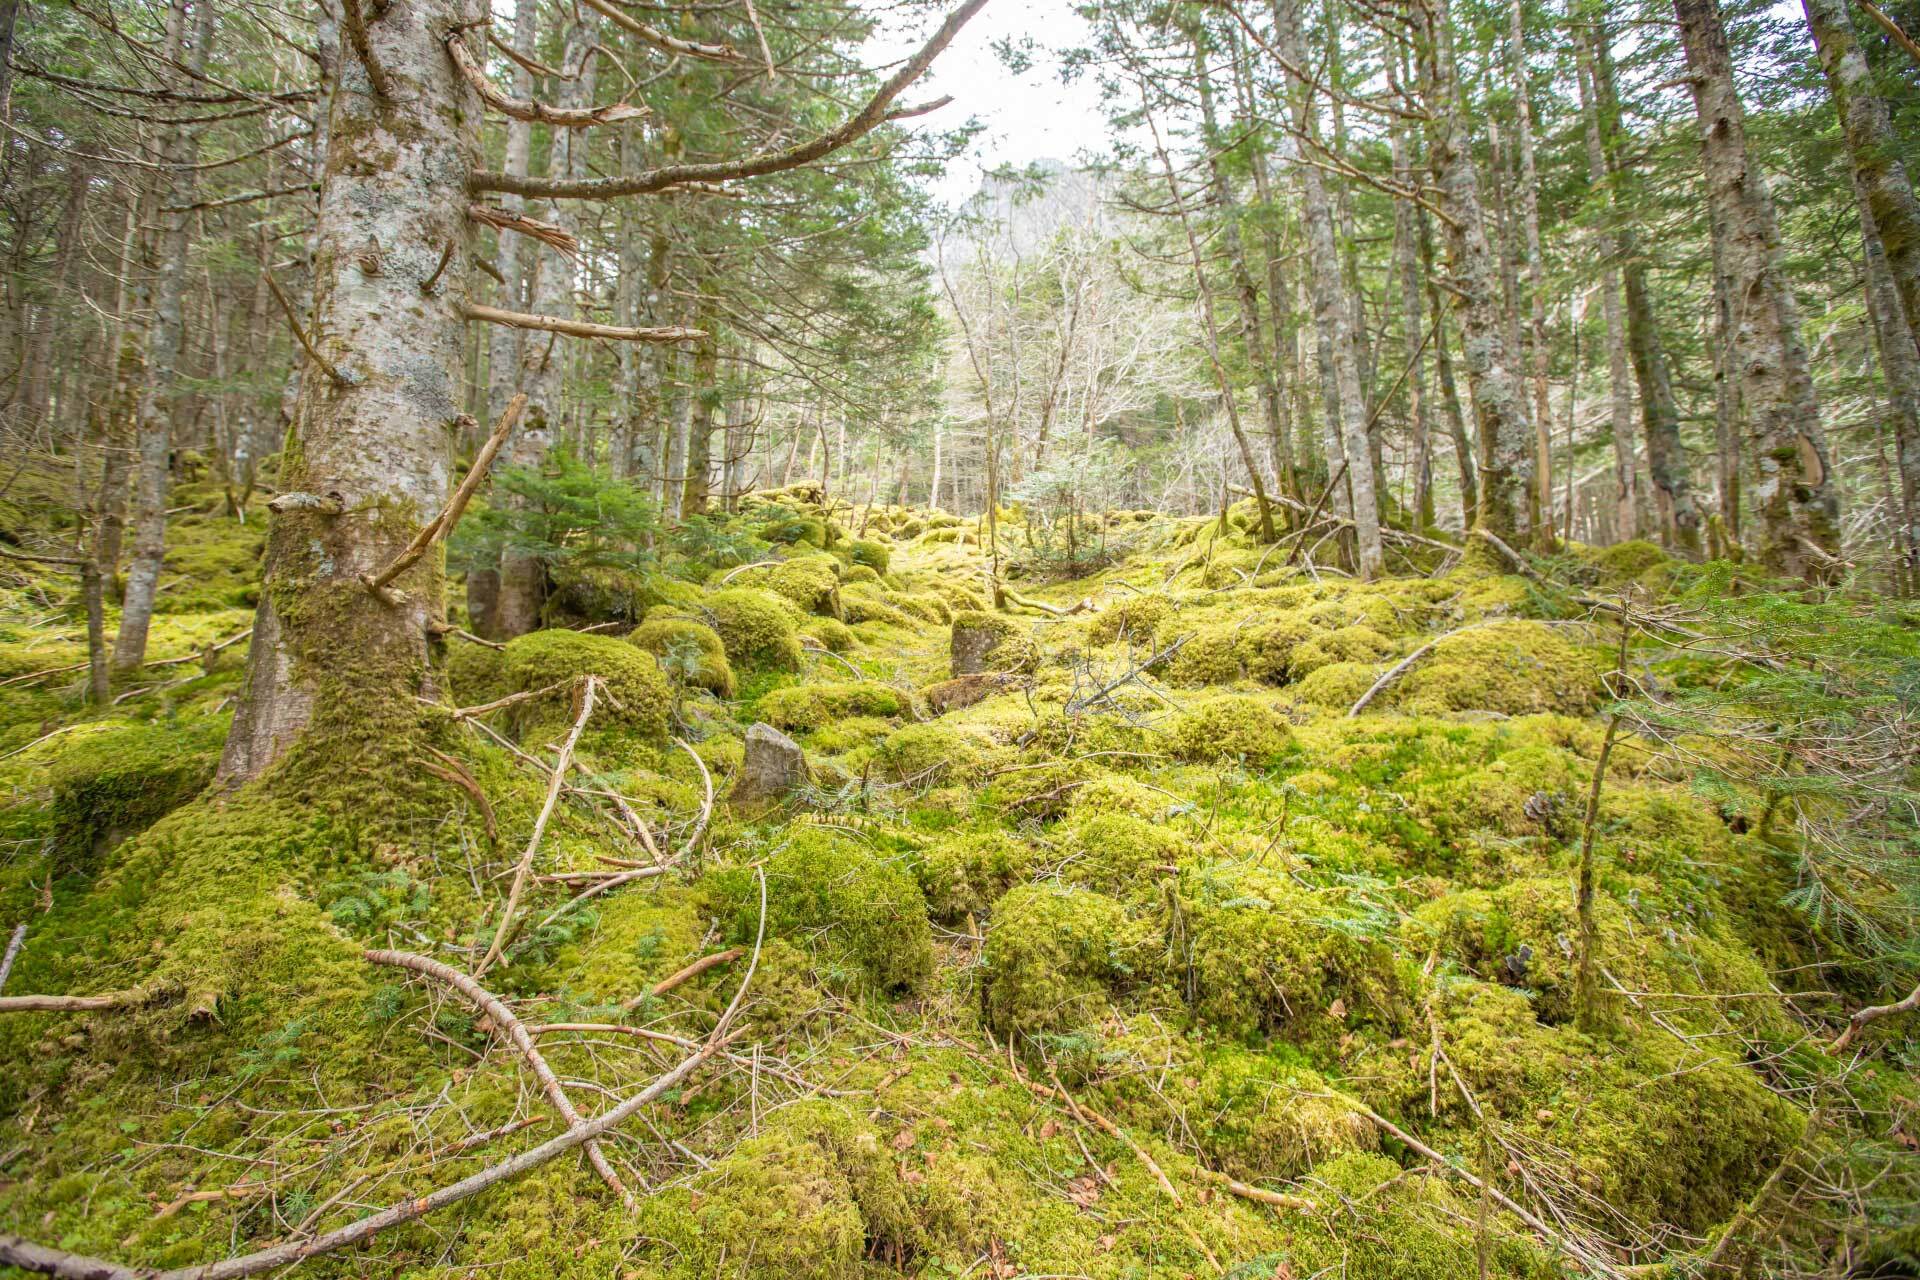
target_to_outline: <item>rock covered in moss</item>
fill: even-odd
[[[875,622],[903,628],[911,627],[912,621],[907,612],[901,608],[894,594],[877,583],[861,583],[846,587],[842,593],[843,618],[850,624]]]
[[[1108,606],[1096,616],[1087,633],[1089,641],[1096,644],[1106,644],[1124,640],[1138,646],[1151,646],[1161,626],[1174,612],[1173,602],[1158,594],[1127,597]]]
[[[1264,683],[1278,685],[1287,683],[1305,673],[1294,666],[1294,652],[1318,636],[1322,629],[1307,618],[1304,613],[1288,612],[1276,618],[1250,621],[1245,627],[1236,629],[1237,654],[1250,676]]]
[[[972,779],[983,771],[987,757],[987,746],[979,737],[944,722],[904,725],[872,748],[869,760],[878,775],[890,781],[928,785],[943,781]]]
[[[1027,630],[1014,620],[998,614],[967,611],[954,615],[950,641],[950,672],[954,677],[991,672],[1031,673],[1038,664],[1038,650]]]
[[[837,550],[850,565],[864,566],[883,576],[888,573],[890,562],[890,552],[884,544],[876,541],[861,539],[851,539],[842,544]]]
[[[802,624],[799,633],[803,647],[816,647],[835,654],[844,654],[853,648],[856,638],[850,628],[841,620],[834,618],[813,618]]]
[[[810,775],[803,750],[791,739],[767,723],[754,723],[745,735],[743,756],[739,774],[730,798],[734,804],[749,806],[761,804],[780,798],[808,781]]]
[[[1161,673],[1168,683],[1182,687],[1196,687],[1231,684],[1243,676],[1241,640],[1235,624],[1218,624],[1198,629],[1181,640],[1172,655],[1161,664]]]
[[[187,734],[159,725],[103,726],[100,731],[86,731],[60,743],[48,769],[51,825],[56,867],[63,872],[95,869],[109,849],[195,797],[212,779],[223,736],[217,723],[201,725]]]
[[[1354,1100],[1340,1093],[1318,1072],[1263,1053],[1230,1044],[1209,1054],[1187,1090],[1189,1111],[1209,1118],[1199,1135],[1215,1168],[1243,1180],[1291,1180],[1305,1176],[1323,1164],[1348,1153],[1377,1151],[1380,1133]]]
[[[721,638],[711,627],[689,618],[653,617],[644,622],[628,636],[629,642],[654,655],[663,667],[688,685],[706,689],[723,698],[731,698],[735,687],[734,676]]]
[[[950,832],[930,841],[913,855],[913,867],[934,918],[954,923],[990,908],[1006,891],[1031,874],[1040,857],[1032,845],[1002,830]]]
[[[800,684],[772,691],[760,699],[759,708],[760,716],[769,723],[783,729],[802,732],[822,727],[841,719],[854,716],[891,717],[902,713],[904,706],[901,692],[875,681],[845,681]]]
[[[802,615],[789,601],[771,592],[753,588],[730,588],[707,596],[702,606],[722,642],[728,660],[738,668],[798,670],[801,659],[796,633]]]
[[[980,702],[1019,683],[1019,678],[1009,673],[984,672],[937,682],[922,689],[921,693],[930,710],[937,715],[964,709]]]
[[[1513,621],[1469,629],[1439,642],[1431,653],[1409,670],[1392,692],[1394,704],[1417,715],[1475,711],[1516,715],[1545,712],[1579,715],[1589,713],[1597,705],[1604,662],[1593,652],[1574,643],[1563,629],[1532,622]]]
[[[513,691],[531,691],[593,675],[601,678],[611,698],[596,706],[591,723],[596,727],[614,724],[648,740],[663,740],[668,732],[673,694],[653,655],[612,636],[555,629],[532,632],[509,641],[503,654],[506,680]],[[559,730],[573,721],[565,693],[558,693],[523,705],[525,712],[514,719],[523,734],[534,736]]]
[[[1354,624],[1327,631],[1303,642],[1293,649],[1289,661],[1289,673],[1296,679],[1302,678],[1324,666],[1334,663],[1372,663],[1392,653],[1392,642],[1368,625]]]
[[[1256,765],[1267,763],[1286,752],[1292,743],[1291,728],[1286,718],[1265,700],[1251,697],[1221,696],[1201,700],[1175,714],[1166,725],[1167,749],[1175,758],[1196,763],[1237,760]]]
[[[1064,888],[1050,883],[1017,886],[996,902],[982,957],[985,1007],[990,1024],[1004,1036],[1069,1030],[1095,1023],[1107,1009],[1109,990],[1127,985],[1136,965],[1145,961],[1142,932],[1130,922],[1122,903],[1092,890]]]
[[[925,899],[902,857],[877,854],[856,835],[828,827],[795,827],[786,843],[765,862],[768,930],[810,950],[822,974],[837,985],[886,993],[912,992],[922,987],[932,972],[932,942]],[[758,925],[758,897],[754,877],[742,868],[716,875],[713,893],[736,942],[751,943]]]

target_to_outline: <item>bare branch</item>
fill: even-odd
[[[676,37],[634,18],[606,0],[583,0],[587,5],[644,42],[662,50],[704,60],[727,62],[740,62],[746,59],[730,46],[695,42]]]
[[[579,247],[577,238],[563,227],[496,206],[476,202],[469,205],[468,212],[470,218],[501,231],[509,231],[528,236],[570,257],[578,255]]]
[[[457,70],[487,105],[514,119],[559,128],[581,128],[636,119],[648,114],[647,108],[624,103],[596,107],[562,108],[531,100],[514,98],[500,91],[473,60],[456,32],[447,40],[447,51]]]
[[[539,330],[570,336],[621,341],[666,343],[697,340],[708,336],[705,330],[680,327],[632,328],[611,326],[556,317],[513,312],[469,302],[461,305],[466,318],[519,328]]]

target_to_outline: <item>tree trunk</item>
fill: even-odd
[[[1426,101],[1429,162],[1450,220],[1447,230],[1448,259],[1462,317],[1464,360],[1484,451],[1476,525],[1510,541],[1520,535],[1534,468],[1533,431],[1520,381],[1511,365],[1500,299],[1499,268],[1487,236],[1479,198],[1479,181],[1468,147],[1468,134],[1456,81],[1450,16],[1446,0],[1435,0],[1419,15],[1421,78]]]
[[[315,772],[379,768],[368,751],[410,755],[407,729],[418,722],[413,698],[429,690],[428,628],[442,618],[443,555],[430,554],[396,580],[399,603],[384,603],[358,581],[391,561],[447,499],[451,466],[449,429],[458,413],[464,324],[454,290],[421,291],[450,242],[457,247],[452,279],[465,277],[467,178],[474,160],[481,103],[453,68],[442,43],[450,29],[475,17],[472,0],[409,0],[367,26],[370,48],[384,72],[386,96],[376,98],[361,62],[342,56],[317,233],[314,340],[341,375],[339,383],[315,370],[303,380],[277,513],[273,521],[244,690],[221,764],[223,778],[255,777],[291,750]],[[316,498],[304,509],[285,500],[301,492]],[[362,269],[368,251],[378,254],[379,271]]]
[[[1632,424],[1632,393],[1618,265],[1620,255],[1618,239],[1604,223],[1596,238],[1601,260],[1600,286],[1607,345],[1610,425],[1614,458],[1613,499],[1614,541],[1622,541],[1639,536],[1639,510]],[[1591,48],[1583,39],[1576,40],[1589,183],[1596,188],[1605,188],[1607,173]]]
[[[1339,454],[1346,462],[1345,482],[1351,498],[1356,544],[1356,572],[1368,581],[1381,575],[1384,565],[1372,452],[1368,436],[1366,397],[1361,389],[1357,349],[1351,327],[1352,314],[1343,293],[1341,262],[1335,239],[1332,207],[1320,168],[1303,162],[1298,167],[1307,240],[1307,274],[1312,292],[1316,322],[1324,336],[1323,352],[1331,366],[1332,382],[1337,393]],[[1305,39],[1296,0],[1273,0],[1277,52],[1297,69],[1306,67]],[[1300,98],[1292,104],[1293,128],[1303,139],[1314,136],[1313,84],[1296,77]]]
[[[1899,529],[1898,550],[1904,569],[1903,578],[1906,592],[1920,591],[1920,356],[1906,326],[1898,290],[1869,200],[1862,198],[1859,203],[1865,261],[1865,288],[1869,313],[1888,391],[1888,409],[1901,493],[1900,507],[1891,514]]]
[[[1528,347],[1534,387],[1535,459],[1538,523],[1534,531],[1535,549],[1548,552],[1553,548],[1552,489],[1549,384],[1549,350],[1546,323],[1546,295],[1539,215],[1539,184],[1525,48],[1523,0],[1512,0],[1510,7],[1510,77],[1514,96],[1521,181],[1519,185],[1521,219],[1526,257],[1530,319]],[[1573,465],[1570,452],[1567,465],[1570,473]]]
[[[1418,528],[1429,528],[1434,521],[1431,481],[1431,451],[1423,366],[1425,323],[1422,311],[1415,220],[1417,208],[1411,200],[1395,200],[1393,267],[1400,286],[1398,301],[1408,371],[1405,381],[1407,401],[1406,416],[1412,443],[1413,499],[1409,513]],[[1409,188],[1417,186],[1417,175],[1405,126],[1395,123],[1390,140],[1395,181]]]
[[[1771,572],[1812,582],[1829,577],[1839,551],[1838,500],[1794,301],[1782,269],[1780,239],[1771,197],[1747,147],[1744,114],[1735,86],[1731,57],[1715,0],[1674,0],[1700,125],[1703,163],[1714,237],[1720,245],[1735,315],[1733,342],[1755,476],[1751,497],[1760,528],[1760,562]]]
[[[704,299],[695,325],[709,334],[696,345],[692,365],[692,379],[686,471],[680,513],[683,519],[707,514],[712,456],[713,423],[718,391],[716,383],[717,341],[713,333],[718,308]],[[710,287],[707,275],[702,274],[702,287]]]
[[[1416,205],[1413,210],[1417,231],[1421,273],[1426,281],[1426,302],[1433,315],[1433,342],[1436,376],[1459,477],[1464,527],[1471,528],[1477,520],[1479,454],[1468,432],[1458,393],[1445,321],[1447,308],[1437,281],[1430,224],[1425,209]]]
[[[172,214],[158,237],[159,271],[147,335],[146,380],[139,396],[137,414],[137,460],[134,489],[134,543],[113,657],[114,670],[128,673],[142,666],[165,553],[165,516],[175,402],[174,386],[183,345],[183,311],[192,213]],[[160,148],[163,162],[174,168],[167,203],[180,207],[194,202],[198,135],[191,125],[169,129]],[[182,59],[194,72],[204,71],[215,28],[215,5],[199,6],[191,47],[182,50]],[[183,0],[169,13],[169,45],[181,48],[176,31],[184,33],[186,14]]]

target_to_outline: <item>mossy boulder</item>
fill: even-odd
[[[911,628],[913,620],[907,612],[901,608],[895,595],[877,583],[862,583],[845,587],[841,593],[842,615],[849,624],[880,623],[902,628]]]
[[[1395,705],[1418,714],[1491,712],[1509,715],[1549,712],[1577,715],[1590,713],[1598,703],[1603,662],[1592,650],[1574,643],[1565,629],[1527,621],[1513,621],[1472,628],[1439,642],[1432,652],[1409,670],[1392,692]]]
[[[735,688],[734,676],[721,638],[711,627],[688,618],[655,617],[644,622],[628,636],[629,642],[652,654],[664,669],[688,685],[706,689],[723,698],[731,698]]]
[[[1635,539],[1615,544],[1591,554],[1591,561],[1598,572],[1602,586],[1619,587],[1639,579],[1650,570],[1667,563],[1669,558],[1664,550],[1656,544],[1648,541]]]
[[[1227,695],[1201,700],[1173,715],[1165,727],[1167,749],[1176,759],[1198,763],[1238,760],[1254,765],[1263,765],[1286,753],[1292,742],[1292,730],[1285,716],[1260,698]]]
[[[996,902],[983,953],[984,1004],[989,1022],[999,1033],[1029,1035],[1082,1028],[1098,1021],[1108,1007],[1109,991],[1128,985],[1148,959],[1146,933],[1132,922],[1121,902],[1095,891],[1043,883],[1015,887]]]
[[[596,728],[615,725],[630,733],[653,741],[665,740],[670,721],[673,691],[652,654],[611,636],[554,629],[533,632],[508,641],[503,655],[505,679],[512,691],[532,691],[593,675],[602,678],[610,698],[599,702],[589,723]],[[563,731],[574,715],[568,693],[560,691],[514,708],[513,722],[528,741]]]
[[[1298,612],[1287,612],[1276,618],[1250,620],[1244,627],[1235,624],[1233,633],[1239,658],[1249,676],[1264,683],[1278,685],[1287,683],[1298,676],[1293,661],[1296,650],[1320,634],[1321,628]]]
[[[1292,694],[1302,702],[1329,710],[1346,711],[1374,684],[1385,669],[1383,665],[1365,662],[1334,662],[1316,668],[1292,687]]]
[[[799,634],[803,643],[810,641],[810,647],[816,647],[835,654],[845,654],[855,646],[856,638],[851,629],[842,621],[832,618],[813,618],[800,625]]]
[[[873,746],[864,762],[879,776],[890,781],[930,785],[939,782],[973,780],[985,769],[990,745],[977,735],[942,722],[904,725]]]
[[[455,701],[462,706],[473,706],[492,701],[513,691],[507,672],[505,656],[501,649],[454,637],[446,641],[444,673],[447,689]]]
[[[721,640],[728,660],[738,669],[799,669],[801,658],[796,632],[803,614],[790,602],[773,592],[752,588],[732,588],[711,594],[701,606]]]
[[[794,732],[811,731],[849,717],[892,717],[903,713],[904,701],[899,691],[873,680],[800,684],[775,690],[762,697],[758,705],[761,718],[782,729]]]
[[[865,566],[881,576],[888,573],[891,558],[888,548],[880,542],[861,539],[849,539],[836,549],[849,565]]]
[[[1230,1044],[1210,1053],[1184,1093],[1190,1113],[1209,1117],[1200,1137],[1216,1169],[1243,1180],[1291,1180],[1304,1177],[1328,1161],[1349,1153],[1376,1151],[1380,1144],[1378,1130],[1353,1100],[1336,1091],[1321,1074],[1270,1055]]]
[[[950,643],[950,674],[955,677],[990,672],[1030,673],[1038,666],[1039,652],[1027,628],[1014,619],[992,613],[965,611],[953,616]]]
[[[1234,624],[1218,624],[1198,629],[1178,645],[1171,657],[1160,664],[1160,673],[1168,683],[1183,687],[1197,687],[1231,684],[1243,675],[1241,638]]]
[[[927,903],[903,856],[879,854],[866,846],[858,835],[825,828],[797,827],[784,846],[766,860],[767,930],[811,951],[822,975],[839,987],[888,993],[912,992],[921,988],[932,973],[933,957]],[[735,942],[751,943],[758,924],[758,893],[753,875],[743,869],[732,869],[715,876],[715,900]]]
[[[161,725],[123,725],[79,733],[61,746],[48,771],[54,866],[62,872],[96,869],[109,849],[192,799],[211,782],[224,735],[223,724],[203,723],[184,733]]]
[[[1124,640],[1136,646],[1152,646],[1162,625],[1174,612],[1173,602],[1162,595],[1143,595],[1125,598],[1108,606],[1097,615],[1087,631],[1089,641],[1095,644],[1106,644]]]
[[[760,566],[735,575],[731,581],[743,587],[757,587],[771,592],[789,601],[804,613],[835,617],[839,615],[838,592],[840,582],[839,563],[830,555],[821,554],[794,557],[771,566]]]
[[[929,842],[912,856],[913,869],[935,919],[954,923],[986,910],[1016,884],[1030,876],[1041,858],[1034,846],[1003,830],[949,832]]]

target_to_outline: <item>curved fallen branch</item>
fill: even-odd
[[[1839,1054],[1847,1048],[1863,1028],[1875,1021],[1890,1016],[1920,1009],[1920,985],[1902,1000],[1890,1004],[1865,1007],[1853,1014],[1845,1031],[1826,1051],[1830,1054]]]
[[[691,857],[697,856],[698,848],[711,816],[714,800],[714,789],[711,774],[704,762],[690,746],[676,737],[673,741],[692,758],[702,776],[704,787],[704,795],[702,811],[692,834],[685,843],[684,855]]]
[[[633,998],[620,1005],[623,1012],[630,1011],[638,1006],[649,997],[661,997],[687,982],[714,968],[739,958],[744,953],[742,948],[736,947],[700,957],[652,987],[647,995]]]
[[[1488,625],[1492,620],[1483,620],[1450,631],[1429,641],[1417,648],[1379,678],[1353,705],[1347,713],[1347,718],[1356,718],[1374,698],[1397,681],[1415,664],[1435,649],[1440,643],[1460,634]]]
[[[501,920],[487,952],[475,970],[476,977],[484,973],[501,955],[514,930],[515,917],[529,874],[547,825],[555,808],[574,749],[593,710],[600,681],[598,676],[588,675],[583,682],[580,706],[572,727],[561,746],[542,807],[538,814],[527,845],[518,863]]]
[[[409,953],[386,950],[370,950],[363,953],[368,962],[404,968],[453,988],[491,1019],[495,1029],[521,1053],[552,1104],[571,1128],[583,1124],[582,1118],[518,1017],[501,1001],[468,976],[439,961]],[[586,1154],[594,1169],[630,1210],[636,1201],[609,1162],[596,1140],[585,1142]]]

